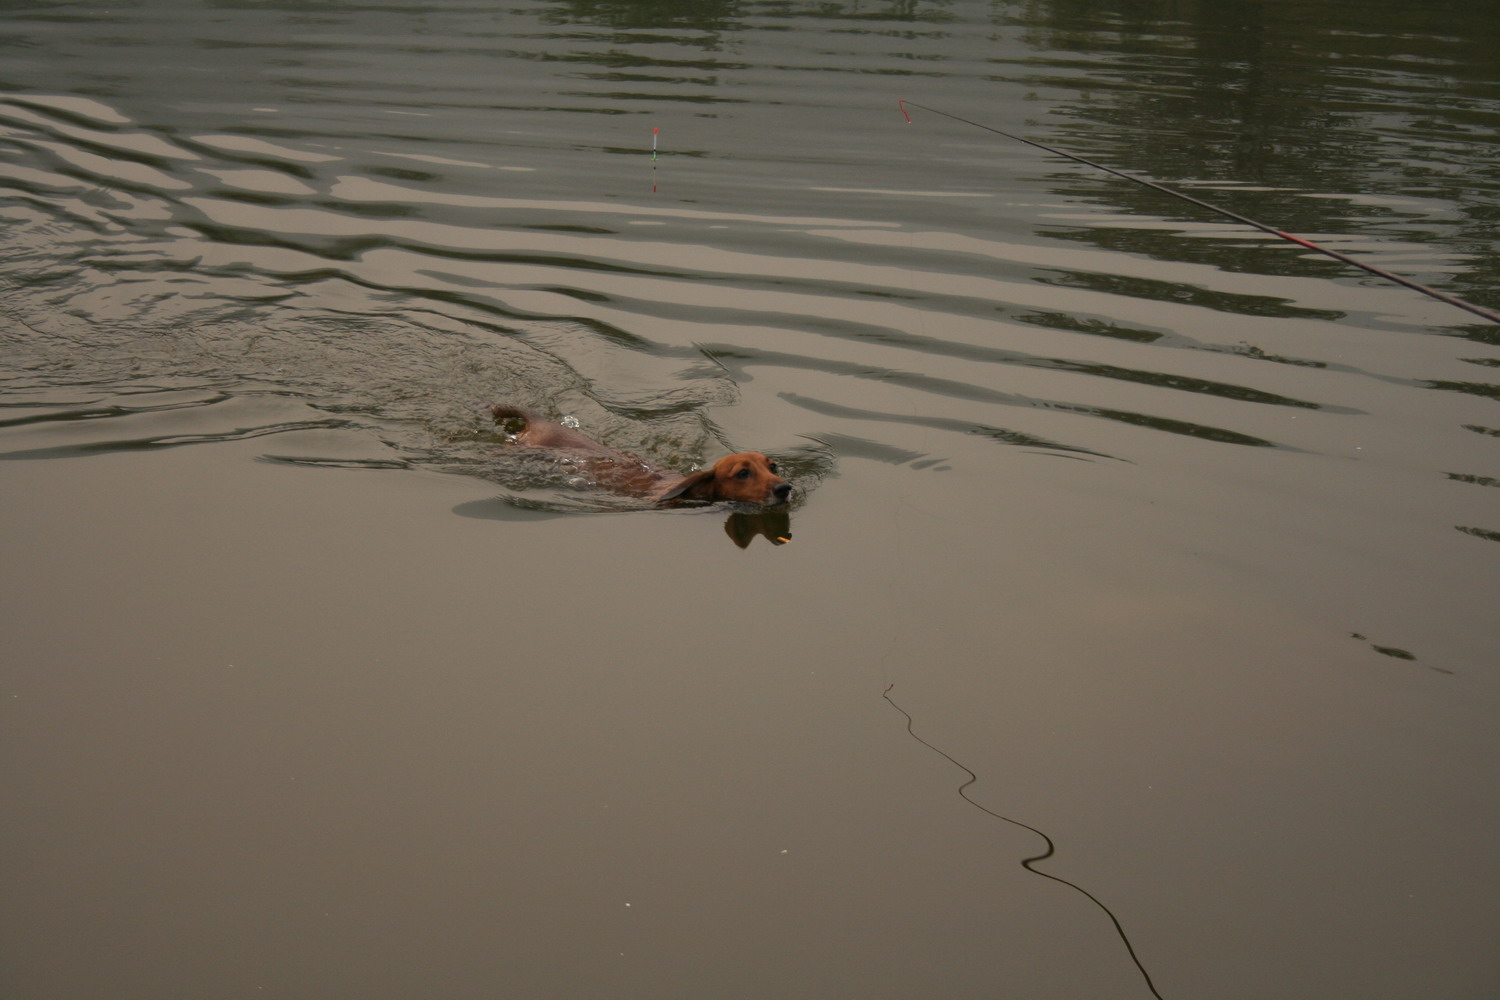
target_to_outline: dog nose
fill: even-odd
[[[772,492],[778,499],[785,500],[792,490],[791,483],[782,482],[773,487]]]

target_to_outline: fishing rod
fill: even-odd
[[[1324,247],[1302,237],[1294,235],[1148,179],[1138,177],[1058,148],[901,98],[897,104],[909,125],[912,120],[906,110],[908,105],[1015,140],[1188,202],[1241,223],[1312,250],[1471,313],[1493,323],[1500,324],[1500,314],[1385,270],[1340,252]]]

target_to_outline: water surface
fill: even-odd
[[[1500,308],[1500,36],[1479,5],[1312,2],[677,4],[673,3],[12,5],[0,33],[0,419],[6,636],[4,981],[15,996],[1151,997],[1481,996],[1495,991],[1497,637],[1492,609],[1500,574],[1500,328],[1450,306],[1124,181],[896,101],[903,97],[1150,177],[1489,308]],[[593,436],[682,471],[749,447],[775,455],[800,487],[785,521],[711,510],[645,511],[504,440],[477,407],[500,398],[576,419]]]

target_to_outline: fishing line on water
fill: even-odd
[[[1022,859],[1021,866],[1032,873],[1067,886],[1089,899],[1108,917],[1131,959],[1151,993],[1158,1000],[1163,1000],[1152,979],[1137,954],[1121,922],[1103,902],[1084,888],[1063,878],[1035,868],[1033,864],[1053,856],[1056,850],[1055,844],[1047,834],[1032,826],[994,811],[965,794],[966,790],[978,780],[975,772],[943,750],[915,733],[913,716],[889,697],[894,684],[889,684],[881,696],[907,719],[906,730],[910,736],[966,773],[969,777],[958,789],[959,796],[971,805],[990,816],[1026,830],[1039,836],[1047,847],[1043,853]]]
[[[898,99],[898,105],[908,124],[912,123],[907,106],[930,112],[1043,150],[1190,203],[1277,237],[1294,243],[1461,309],[1494,323],[1500,324],[1500,314],[1326,247],[1148,179],[1130,174],[1058,148],[905,99]]]

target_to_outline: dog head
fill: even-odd
[[[731,501],[773,506],[786,503],[791,492],[792,486],[778,475],[776,463],[760,452],[746,452],[728,456],[719,460],[710,468],[692,474],[658,498],[659,502],[678,500],[692,500],[712,502]]]

